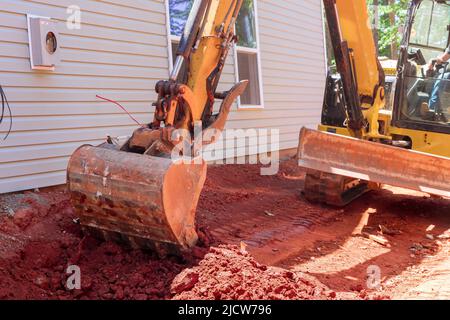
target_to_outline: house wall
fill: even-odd
[[[300,129],[304,126],[315,129],[320,121],[326,74],[326,65],[321,0],[257,0],[262,80],[264,100],[262,109],[249,110],[234,108],[226,128],[238,129],[263,128],[280,130],[280,150],[297,148]]]
[[[87,0],[3,0],[0,6],[0,80],[13,110],[13,131],[7,140],[0,142],[0,193],[57,185],[65,182],[65,170],[69,156],[79,145],[101,143],[107,135],[116,136],[129,135],[137,126],[116,106],[96,99],[96,94],[120,101],[142,123],[152,120],[152,103],[156,98],[153,88],[158,80],[167,78],[169,71],[168,44],[166,20],[166,8],[164,0],[110,0],[106,2]],[[324,47],[320,0],[258,0],[258,8],[264,100],[264,110],[239,110],[235,105],[227,128],[279,128],[281,149],[297,147],[299,128],[303,126],[315,127],[319,121],[325,76]],[[60,52],[62,61],[55,71],[34,71],[30,69],[26,14],[52,17],[60,23]],[[64,26],[68,16],[67,7],[76,4],[82,9],[82,29],[70,30]],[[234,59],[231,55],[224,73],[221,88],[230,88],[235,81]],[[0,134],[5,135],[8,120],[0,128]]]

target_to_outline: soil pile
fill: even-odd
[[[175,295],[174,299],[188,300],[205,299],[259,300],[266,299],[286,300],[299,299],[303,300],[310,299],[319,299],[324,300],[337,298],[337,294],[330,290],[313,278],[301,273],[288,271],[283,269],[265,266],[260,264],[243,249],[233,246],[221,246],[212,248],[197,267],[185,270],[174,279],[170,290]]]
[[[30,193],[1,199],[2,214],[0,214],[0,299],[168,299],[172,297],[169,290],[172,279],[185,268],[191,265],[174,258],[161,260],[151,253],[133,250],[110,242],[102,243],[90,237],[84,237],[74,215],[67,193],[60,191],[47,193]],[[70,290],[66,285],[72,273],[67,273],[69,266],[78,266],[81,272],[81,290]],[[197,255],[201,254],[201,248],[196,248]]]

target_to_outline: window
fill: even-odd
[[[262,103],[263,99],[259,41],[258,37],[257,8],[257,0],[245,0],[236,23],[236,33],[238,37],[238,41],[235,51],[235,60],[236,76],[237,80],[249,80],[249,86],[239,100],[239,108],[262,108]],[[172,70],[177,48],[179,41],[193,4],[193,0],[166,0],[166,9],[168,13],[167,21],[169,40],[170,70]]]
[[[170,21],[169,26],[170,24],[170,36],[180,37],[182,33],[187,20],[191,9],[193,4],[193,0],[168,0],[169,11]]]
[[[440,5],[430,1],[426,1],[421,4],[414,23],[410,41],[411,43],[444,50],[448,44],[448,22],[450,19],[450,12],[447,5]],[[429,31],[433,30],[433,32]]]
[[[400,120],[405,122],[409,126],[414,125],[418,127],[427,128],[428,131],[448,133],[450,126],[450,73],[447,66],[436,69],[434,74],[429,76],[425,76],[415,68],[406,68],[403,74],[404,79],[401,111],[399,115]],[[441,54],[448,45],[449,36],[448,23],[450,19],[450,7],[448,4],[429,1],[424,1],[417,11],[412,28],[411,41],[408,50],[411,52],[421,50],[427,60],[434,58]]]
[[[259,79],[259,75],[258,60],[257,53],[250,53],[243,51],[237,50],[237,60],[239,79],[248,79],[249,83],[248,87],[245,92],[241,96],[241,105],[250,105],[257,106],[261,105]]]
[[[192,7],[194,0],[166,0],[166,9],[169,14],[167,16],[168,48],[169,48],[169,64],[170,72],[172,71],[174,62],[176,58],[176,53],[181,36],[182,33]],[[185,76],[186,70],[186,65],[181,72],[180,77]]]
[[[263,108],[263,99],[260,54],[258,25],[257,18],[257,0],[244,0],[241,10],[236,23],[236,33],[238,37],[238,41],[235,52],[235,56],[236,74],[239,80],[249,80],[249,86],[239,100],[239,108]]]

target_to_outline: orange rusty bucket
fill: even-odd
[[[178,254],[180,250],[187,250],[196,244],[198,238],[195,228],[195,215],[199,197],[205,181],[207,168],[203,160],[186,162],[114,150],[110,148],[96,147],[86,145],[81,147],[72,155],[68,167],[67,181],[73,205],[84,229],[109,240],[124,241],[137,248],[148,248],[163,254]]]

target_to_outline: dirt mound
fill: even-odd
[[[175,295],[174,299],[186,300],[209,299],[255,300],[274,299],[278,300],[309,299],[319,299],[324,300],[337,298],[337,294],[330,290],[313,278],[302,273],[292,272],[283,269],[265,266],[260,264],[244,250],[234,246],[221,246],[212,248],[197,267],[185,270],[174,279],[170,291]]]
[[[83,236],[80,226],[76,224],[75,215],[70,204],[68,194],[62,191],[48,193],[43,192],[14,195],[3,195],[0,199],[0,257],[0,299],[166,299],[171,298],[170,285],[175,276],[191,264],[174,259],[160,260],[151,253],[137,251],[109,242],[103,243],[92,238]],[[81,290],[69,290],[66,284],[70,274],[67,273],[69,266],[79,266],[81,273]],[[205,230],[201,235],[201,243],[208,243],[208,234]],[[204,249],[196,248],[196,256],[201,257]],[[192,259],[189,263],[194,263],[198,260]],[[12,210],[3,210],[8,207]]]

